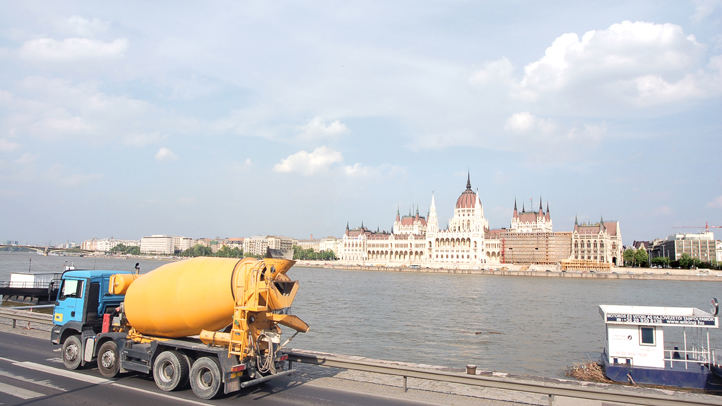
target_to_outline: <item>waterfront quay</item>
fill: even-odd
[[[586,270],[565,271],[557,264],[525,265],[505,264],[501,266],[482,268],[477,268],[465,266],[445,267],[435,267],[400,265],[356,264],[345,264],[340,261],[313,261],[299,260],[298,265],[303,267],[361,271],[390,272],[409,272],[426,273],[465,274],[518,277],[567,278],[600,279],[665,280],[696,281],[707,281],[722,282],[722,271],[706,269],[692,270],[685,269],[661,268],[612,267],[608,271]]]

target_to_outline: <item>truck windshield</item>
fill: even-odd
[[[78,298],[82,297],[83,287],[83,281],[79,280],[67,279],[63,281],[63,283],[59,299],[62,300],[66,298]]]

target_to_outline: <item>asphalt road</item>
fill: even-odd
[[[174,405],[235,405],[242,404],[275,405],[411,405],[416,403],[346,391],[310,386],[291,377],[282,377],[264,384],[209,401],[197,399],[189,389],[170,393],[159,391],[152,378],[136,374],[126,374],[111,380],[102,377],[94,366],[70,372],[64,368],[58,351],[53,351],[53,347],[48,340],[0,332],[0,404],[7,405],[142,405],[151,404],[155,406]]]

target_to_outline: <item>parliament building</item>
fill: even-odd
[[[603,226],[596,229],[599,233],[593,234],[589,226],[576,224],[573,232],[554,232],[548,202],[544,211],[540,197],[538,211],[518,210],[515,201],[510,227],[490,230],[479,195],[471,187],[470,177],[467,176],[466,187],[457,199],[453,215],[446,228],[440,228],[433,193],[427,217],[420,216],[418,209],[413,213],[403,216],[397,211],[391,232],[372,231],[363,226],[351,229],[348,224],[342,238],[340,257],[345,263],[374,266],[406,266],[475,268],[508,264],[557,264],[564,260],[579,259],[615,264],[621,257],[621,235],[618,222],[602,222]]]

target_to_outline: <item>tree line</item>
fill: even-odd
[[[293,245],[293,259],[304,260],[325,260],[325,261],[338,259],[333,251],[331,250],[316,251],[311,248],[305,249],[297,245]]]
[[[722,269],[722,264],[715,261],[709,262],[704,262],[697,258],[693,258],[688,253],[683,253],[679,260],[672,260],[667,257],[655,257],[650,260],[647,251],[643,249],[628,248],[623,253],[623,257],[625,266],[638,267],[648,267],[650,265],[663,268],[680,268],[684,269],[699,268]]]

